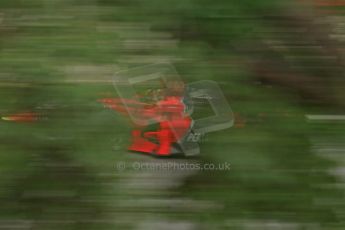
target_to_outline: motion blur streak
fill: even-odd
[[[98,229],[266,229],[345,229],[344,189],[345,167],[345,109],[344,51],[345,37],[344,0],[240,0],[61,0],[0,0],[0,173],[0,229],[28,229],[43,230]],[[131,136],[127,118],[106,109],[98,100],[102,98],[119,98],[112,84],[116,72],[160,62],[171,62],[185,83],[207,80],[217,82],[235,114],[235,122],[233,128],[207,134],[200,144],[200,157],[162,159],[126,151]],[[229,162],[231,170],[119,170],[115,168],[118,162],[137,162],[158,164],[162,162],[177,164],[204,163],[217,165]],[[212,111],[201,98],[196,103],[193,118],[203,117]],[[138,87],[143,93],[156,88],[156,83]]]

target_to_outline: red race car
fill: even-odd
[[[132,151],[147,153],[159,156],[170,156],[178,153],[183,154],[184,152],[184,147],[182,142],[191,131],[192,123],[193,123],[192,119],[186,111],[186,106],[183,100],[184,85],[176,84],[162,91],[160,99],[154,101],[154,103],[147,103],[141,102],[141,96],[134,99],[112,98],[104,98],[100,100],[101,103],[114,110],[124,115],[129,116],[134,115],[142,121],[141,124],[134,124],[134,128],[132,131],[132,142],[128,149]],[[153,123],[159,124],[157,130],[153,131],[145,131],[143,130]]]

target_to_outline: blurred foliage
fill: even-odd
[[[127,194],[119,194],[121,175],[114,174],[114,162],[132,159],[125,150],[130,130],[126,119],[104,108],[96,100],[100,98],[117,96],[110,81],[117,70],[164,61],[171,61],[186,82],[209,79],[218,82],[242,124],[231,129],[210,134],[206,142],[201,144],[202,153],[201,160],[205,162],[231,162],[231,172],[201,172],[187,179],[182,187],[157,197],[184,197],[215,202],[222,205],[221,209],[210,209],[204,212],[176,212],[166,209],[153,212],[174,219],[191,220],[222,229],[233,223],[234,228],[242,228],[236,221],[250,222],[275,220],[284,223],[313,224],[326,229],[344,229],[343,191],[335,186],[339,181],[327,172],[337,163],[314,153],[310,141],[315,136],[344,140],[344,125],[306,123],[305,113],[340,113],[344,111],[344,60],[340,51],[343,47],[341,42],[331,38],[332,28],[337,26],[336,19],[322,23],[319,18],[332,18],[328,15],[312,15],[312,7],[286,1],[263,0],[221,1],[199,0],[61,0],[1,0],[0,5],[0,110],[1,116],[24,111],[35,111],[42,115],[36,123],[14,123],[1,121],[0,190],[1,218],[5,220],[14,219],[33,221],[33,229],[111,229],[115,226],[125,228],[130,226],[118,224],[129,211],[112,207],[125,197],[136,200],[138,196]],[[147,210],[133,212],[142,216]],[[108,223],[104,219],[115,220]],[[120,144],[121,148],[113,148]]]

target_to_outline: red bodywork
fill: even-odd
[[[7,121],[22,122],[34,122],[38,120],[39,119],[39,115],[38,113],[30,112],[21,112],[23,113],[18,113],[7,116],[2,117],[2,119]]]
[[[176,143],[184,137],[190,130],[192,120],[188,115],[184,113],[185,107],[184,103],[182,101],[182,97],[174,96],[169,96],[160,101],[155,104],[148,104],[140,102],[137,100],[129,99],[107,98],[99,100],[106,106],[124,115],[129,116],[129,113],[137,115],[144,121],[142,125],[135,125],[135,127],[132,131],[132,142],[128,149],[134,151],[148,153],[163,156],[168,156],[172,154],[173,144]],[[151,132],[145,132],[141,131],[148,125],[149,120],[159,124],[158,130]]]

